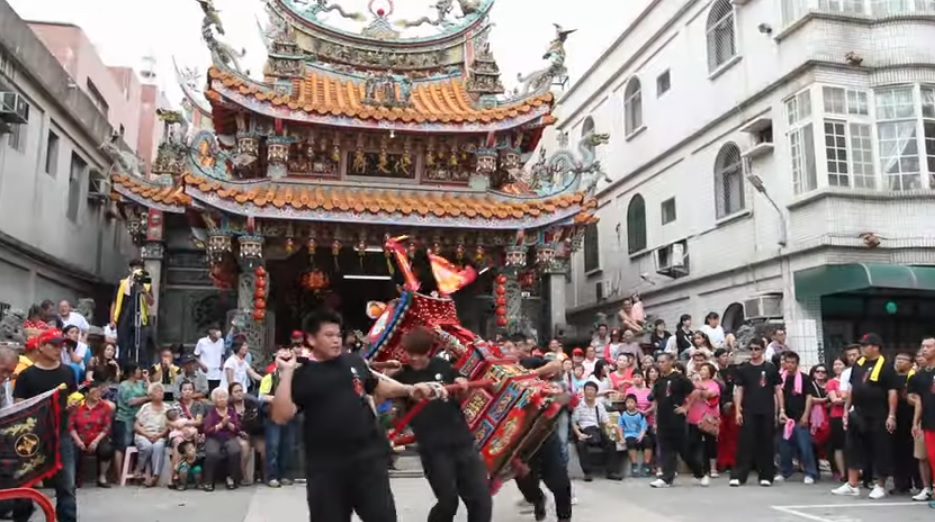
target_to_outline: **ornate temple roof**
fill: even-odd
[[[405,106],[382,105],[379,97],[376,103],[367,103],[365,82],[351,77],[312,71],[303,79],[293,80],[291,93],[279,93],[273,88],[245,80],[242,76],[212,68],[208,76],[212,80],[209,98],[213,92],[255,111],[272,117],[294,120],[310,120],[333,125],[351,125],[357,127],[367,127],[379,122],[381,128],[387,128],[386,123],[394,122],[401,125],[429,123],[464,124],[462,130],[477,132],[491,130],[495,127],[513,127],[541,119],[549,115],[554,97],[549,91],[513,103],[487,108],[476,108],[460,76],[434,81],[414,82],[408,96],[410,103]],[[448,133],[453,128],[444,128]],[[370,120],[368,124],[359,120]]]
[[[140,204],[172,212],[180,212],[193,203],[215,208],[235,214],[269,218],[359,223],[501,229],[533,228],[564,221],[580,224],[592,219],[590,211],[595,205],[595,200],[586,200],[584,193],[568,193],[546,198],[512,196],[486,191],[441,191],[415,186],[411,188],[359,188],[351,185],[329,184],[310,185],[288,181],[223,182],[186,173],[178,186],[158,186],[134,177],[114,176],[114,187],[117,194]]]

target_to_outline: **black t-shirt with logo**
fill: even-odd
[[[680,372],[673,371],[668,375],[659,377],[652,389],[652,396],[656,403],[656,416],[659,429],[663,430],[669,427],[676,427],[685,422],[685,415],[675,413],[675,409],[685,405],[687,398],[694,390],[694,386],[691,381]]]
[[[61,393],[69,395],[77,390],[75,374],[72,368],[61,363],[56,369],[43,369],[33,365],[23,370],[17,377],[13,393],[13,398],[19,400],[31,399],[56,388],[64,384],[65,388]],[[68,411],[64,409],[61,427],[62,434],[67,432],[69,420]]]
[[[389,448],[385,434],[379,425],[367,395],[374,391],[379,381],[359,355],[343,353],[334,359],[305,363],[295,370],[292,382],[292,401],[304,415],[303,434],[307,459],[309,467],[333,466],[352,458],[371,458],[386,454]]]
[[[764,362],[757,364],[747,362],[739,366],[735,372],[735,386],[743,388],[742,410],[745,414],[774,415],[775,411],[775,387],[782,385],[782,379],[776,366],[769,362]]]
[[[784,409],[787,417],[798,422],[805,413],[807,396],[820,397],[812,381],[808,375],[801,374],[801,388],[798,393],[795,393],[795,375],[789,375],[783,383],[782,388],[784,405]]]
[[[922,403],[922,411],[921,424],[923,429],[927,431],[935,431],[935,369],[926,369],[917,372],[910,378],[907,387],[908,393],[918,395]]]
[[[458,401],[453,399],[447,401],[437,400],[430,401],[413,418],[410,423],[421,451],[442,451],[448,448],[474,444],[474,438],[468,427]],[[394,377],[398,382],[411,385],[419,383],[434,382],[444,385],[452,384],[458,375],[450,363],[434,356],[425,369],[417,370],[406,364]]]
[[[862,365],[860,359],[852,368],[850,379],[851,389],[851,403],[855,410],[867,417],[878,419],[884,418],[889,414],[888,397],[889,390],[898,390],[900,379],[891,362],[884,360],[877,379],[872,379],[873,370],[877,360],[864,360]]]

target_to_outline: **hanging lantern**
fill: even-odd
[[[483,246],[482,245],[478,245],[475,250],[475,261],[479,263],[482,262],[485,256],[485,250]]]
[[[417,249],[417,247],[414,241],[410,241],[408,244],[407,249],[407,254],[411,259],[415,256]]]
[[[507,325],[507,321],[506,317],[497,317],[496,321],[496,325],[499,327],[506,327]]]
[[[505,285],[507,281],[507,277],[503,274],[499,274],[496,278],[495,280],[498,285]]]
[[[315,238],[314,237],[310,237],[307,241],[306,243],[306,247],[308,251],[310,256],[314,256],[315,251],[317,248],[317,242]]]
[[[456,257],[456,259],[460,264],[463,260],[465,252],[465,248],[463,244],[459,243],[456,247],[456,252],[455,250]]]
[[[255,299],[253,307],[257,310],[265,310],[266,308],[266,303],[265,299],[261,298]]]
[[[319,291],[328,287],[330,283],[328,275],[322,271],[317,269],[306,272],[300,279],[300,285],[307,290],[315,291]]]
[[[254,299],[263,299],[266,297],[264,288],[257,286],[254,293]]]
[[[292,237],[288,237],[286,240],[284,248],[286,253],[290,255],[295,252],[295,248],[294,241]]]
[[[254,284],[255,288],[259,291],[261,290],[265,290],[266,286],[267,286],[267,282],[266,278],[259,278],[259,277],[255,279]]]
[[[506,290],[505,286],[501,285],[496,285],[494,289],[496,295],[499,296],[503,296],[506,294]]]
[[[506,315],[506,308],[502,306],[496,309],[495,314],[498,316],[505,317]]]
[[[266,275],[267,272],[263,266],[259,266],[255,268],[254,272],[258,277],[262,277]]]
[[[266,315],[266,311],[261,309],[257,309],[253,312],[252,316],[255,321],[259,322],[264,320]]]
[[[498,307],[504,307],[506,304],[506,300],[505,296],[501,295],[498,295],[495,299],[495,305]]]

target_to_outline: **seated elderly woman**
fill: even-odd
[[[167,419],[166,415],[170,408],[164,403],[164,386],[160,383],[151,383],[148,389],[150,401],[142,406],[137,413],[134,428],[134,443],[139,452],[135,476],[139,477],[146,473],[144,486],[151,487],[157,483],[164,466],[165,448],[166,438],[169,432]]]
[[[246,394],[242,384],[233,382],[229,387],[229,402],[236,412],[240,423],[239,441],[241,446],[242,470],[242,485],[250,485],[253,481],[255,473],[255,466],[254,451],[262,457],[264,450],[264,430],[262,420],[260,419],[259,404],[256,399]]]
[[[115,447],[109,436],[113,415],[113,407],[102,399],[103,390],[107,387],[105,382],[95,381],[91,385],[83,402],[76,406],[69,418],[69,433],[75,445],[76,469],[76,476],[80,479],[81,475],[80,471],[83,457],[87,455],[95,455],[97,462],[98,470],[98,486],[104,488],[111,487],[107,482],[107,469],[114,455]]]
[[[202,487],[205,491],[213,491],[215,479],[223,464],[227,476],[225,480],[227,489],[237,489],[241,475],[241,446],[239,440],[239,435],[241,431],[239,416],[233,406],[229,404],[229,395],[228,390],[219,387],[212,391],[211,398],[213,405],[205,415],[203,426],[205,437],[205,454],[204,483]]]

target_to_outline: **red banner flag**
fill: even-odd
[[[441,256],[429,253],[429,257],[432,271],[437,284],[439,294],[445,296],[451,295],[461,289],[473,282],[477,276],[476,270],[469,266],[460,268]]]

